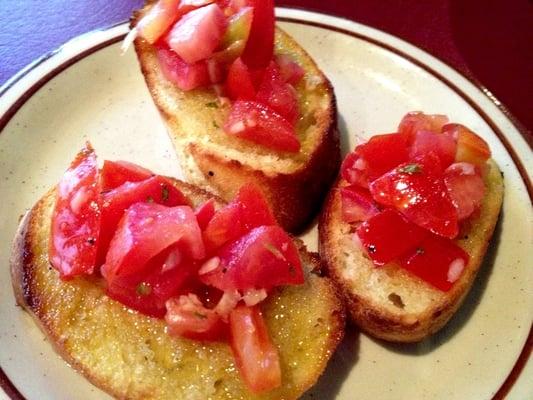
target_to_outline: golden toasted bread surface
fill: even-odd
[[[319,208],[330,184],[334,179],[340,163],[339,135],[337,129],[337,113],[334,93],[331,84],[308,54],[286,32],[276,29],[275,54],[289,54],[305,71],[304,77],[296,87],[301,114],[296,126],[296,132],[301,144],[301,149],[298,153],[278,152],[225,133],[222,128],[230,110],[231,104],[220,102],[213,89],[199,89],[186,92],[180,90],[163,76],[154,47],[139,37],[134,42],[141,69],[151,95],[165,122],[187,180],[197,185],[214,191],[227,201],[233,197],[240,186],[245,182],[253,181],[262,188],[280,224],[286,229],[293,232],[301,230]],[[133,27],[151,5],[149,1],[143,9],[135,13],[132,23]]]
[[[486,193],[479,214],[464,224],[456,242],[461,247],[469,254],[470,258],[460,278],[448,293],[438,290],[393,263],[377,268],[372,263],[352,240],[353,232],[350,225],[342,220],[340,190],[347,183],[340,179],[328,195],[319,225],[320,252],[329,276],[337,282],[346,300],[348,311],[353,321],[363,330],[372,335],[385,340],[401,342],[416,342],[439,330],[451,317],[461,304],[473,283],[482,262],[498,219],[503,198],[503,181],[501,173],[495,162],[489,161],[489,169],[485,179]]]
[[[270,295],[262,306],[271,338],[279,350],[282,372],[282,387],[260,395],[252,395],[242,382],[229,346],[224,343],[194,341],[167,335],[164,321],[152,318],[131,310],[106,296],[101,277],[80,277],[67,281],[61,281],[56,270],[50,266],[47,255],[51,215],[56,193],[52,190],[39,201],[23,220],[14,244],[11,264],[13,285],[18,303],[30,313],[62,357],[98,387],[118,398],[127,399],[295,399],[316,382],[343,335],[344,321],[344,310],[335,287],[329,279],[320,277],[315,273],[320,267],[317,257],[307,252],[301,242],[297,242],[305,268],[306,280],[305,285],[283,288]],[[175,185],[197,205],[213,195],[176,180]]]

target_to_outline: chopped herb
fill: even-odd
[[[423,248],[419,247],[416,250],[416,254],[421,255],[425,253],[425,250]]]
[[[141,282],[136,288],[136,293],[141,296],[145,296],[150,294],[152,290],[151,286],[148,284],[144,282]]]
[[[212,123],[214,128],[218,128],[216,129],[220,128],[216,121],[213,120]]]
[[[408,164],[398,169],[399,172],[411,175],[415,174],[423,172],[422,171],[422,169],[420,165],[415,163],[411,164]]]
[[[87,243],[90,245],[94,245],[96,242],[96,238],[92,237],[90,237],[87,239]]]
[[[163,201],[167,201],[169,198],[169,190],[167,186],[165,185],[163,185],[162,188],[161,196]]]
[[[218,105],[216,101],[212,101],[214,102],[209,102],[205,104],[206,107],[213,108],[218,108]]]
[[[280,250],[275,247],[270,243],[265,243],[264,245],[265,249],[266,249],[271,253],[277,258],[281,260],[286,260],[286,259],[282,253],[281,254]]]
[[[195,311],[194,314],[198,319],[202,319],[203,320],[207,319],[207,316],[206,315]]]
[[[148,196],[146,199],[147,202],[149,203],[153,203],[154,201],[153,197],[152,196]]]

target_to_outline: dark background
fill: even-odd
[[[385,31],[401,38],[429,52],[488,89],[497,99],[501,101],[528,131],[527,136],[531,144],[531,133],[533,126],[533,2],[526,0],[284,0],[278,0],[276,5],[308,9],[344,17]],[[92,30],[105,27],[127,19],[133,10],[140,7],[142,0],[0,0],[0,85],[33,60],[56,48],[71,38]]]

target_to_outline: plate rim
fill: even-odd
[[[408,52],[416,50],[445,66],[466,80],[484,95],[511,124],[530,148],[531,133],[481,82],[459,71],[444,61],[422,49],[396,36],[364,24],[334,15],[306,10],[296,7],[277,7],[277,11],[292,11],[297,13],[293,16],[277,15],[277,21],[306,25],[340,33],[370,43],[397,55],[420,68],[444,84],[463,99],[491,129],[506,150],[518,172],[526,188],[529,199],[533,204],[533,185],[523,161],[505,134],[482,107],[450,78]],[[128,21],[121,21],[112,25],[77,36],[32,62],[22,69],[0,87],[0,100],[21,81],[39,66],[59,55],[70,45],[83,39],[89,41],[94,40],[94,44],[73,54],[57,65],[51,66],[9,104],[8,108],[0,117],[0,134],[22,106],[49,81],[78,62],[94,53],[120,41],[125,37],[125,32],[119,31],[110,38],[98,38],[97,34],[106,33],[118,28],[126,28]],[[529,360],[533,347],[533,323],[525,342],[511,370],[491,399],[498,400],[505,398],[515,384]],[[400,49],[385,41],[360,32],[325,22],[312,20],[308,15],[323,16],[367,29],[372,33],[379,33],[387,39],[392,39],[407,47],[407,51]],[[13,400],[27,400],[12,382],[0,365],[0,386],[8,397]]]

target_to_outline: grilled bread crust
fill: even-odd
[[[448,292],[437,290],[424,281],[412,275],[393,263],[377,268],[373,264],[352,240],[353,230],[350,225],[342,220],[340,188],[348,184],[340,178],[328,195],[319,224],[320,253],[328,275],[337,282],[345,298],[348,312],[351,318],[362,330],[375,337],[394,342],[417,342],[441,329],[452,316],[461,304],[472,285],[482,262],[498,219],[503,198],[503,181],[501,173],[495,162],[491,160],[488,164],[488,172],[485,179],[486,193],[479,214],[464,223],[456,243],[468,253],[470,258],[460,278]]]
[[[58,352],[73,368],[80,372],[95,385],[117,398],[124,399],[295,399],[315,383],[321,374],[343,335],[345,319],[344,308],[336,287],[329,279],[319,276],[320,266],[317,255],[307,252],[302,242],[296,239],[304,267],[306,282],[299,286],[288,286],[275,291],[264,302],[262,307],[272,341],[279,350],[282,372],[282,387],[257,396],[249,392],[241,379],[228,344],[213,342],[200,342],[167,335],[164,321],[146,316],[130,309],[106,296],[102,277],[78,277],[68,281],[60,280],[57,271],[50,266],[48,259],[48,245],[51,215],[55,199],[55,191],[51,190],[27,213],[22,222],[14,242],[11,263],[12,282],[17,302],[32,316]],[[176,180],[175,185],[196,205],[213,196],[207,192]],[[223,203],[217,198],[219,207]]]
[[[296,88],[302,116],[296,126],[296,131],[302,145],[299,153],[277,152],[251,142],[228,135],[222,129],[230,109],[230,104],[218,104],[218,97],[212,89],[201,89],[183,92],[165,78],[159,65],[154,47],[139,37],[135,40],[134,45],[147,86],[168,130],[187,180],[192,183],[215,192],[228,202],[232,198],[243,183],[253,181],[262,188],[279,223],[287,230],[293,232],[301,231],[319,209],[330,185],[334,180],[340,164],[339,134],[337,128],[337,113],[335,96],[331,84],[308,54],[287,34],[277,28],[275,43],[275,54],[290,54],[305,69],[305,76]],[[131,24],[132,28],[151,6],[154,1],[148,1],[144,8],[134,13]]]

